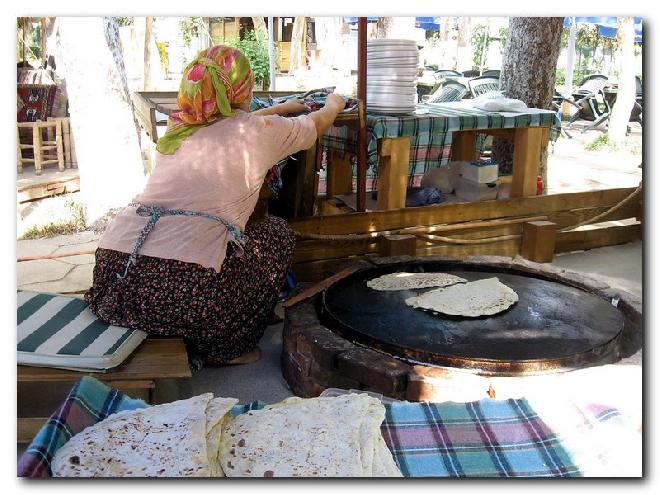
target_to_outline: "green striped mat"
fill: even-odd
[[[86,303],[81,299],[58,295],[18,290],[17,295],[17,364],[94,371],[104,371],[119,365],[146,337],[146,332],[115,326],[100,321],[87,307]]]

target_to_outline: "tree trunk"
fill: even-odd
[[[294,20],[290,53],[290,66],[289,73],[292,74],[298,69],[302,67],[303,49],[303,45],[305,37],[306,18],[297,16]]]
[[[635,76],[634,43],[635,36],[634,29],[634,19],[630,17],[621,17],[618,22],[617,37],[619,51],[618,91],[616,100],[611,112],[608,127],[608,139],[615,144],[622,143],[625,138],[628,122],[635,102],[636,86]]]
[[[118,45],[117,26],[113,18],[91,17],[58,17],[58,52],[61,70],[67,82],[72,133],[75,138],[76,153],[80,172],[81,194],[85,207],[85,217],[88,224],[105,214],[109,209],[127,204],[142,188],[144,181],[144,170],[121,53]]]
[[[555,77],[557,62],[561,46],[561,36],[563,25],[563,17],[513,17],[509,23],[509,33],[501,68],[501,88],[506,97],[520,99],[529,107],[546,109],[550,107],[555,89]],[[512,142],[495,138],[493,148],[493,158],[499,162],[501,172],[512,173]],[[543,179],[544,190],[547,186],[547,147],[543,147],[539,172]]]
[[[154,18],[147,16],[145,19],[144,53],[144,67],[143,88],[146,92],[151,89],[151,48],[152,40],[153,22]]]
[[[470,17],[459,17],[459,23],[456,56],[458,70],[463,71],[468,70],[473,68],[472,49],[471,42],[472,20]]]
[[[264,18],[265,17],[252,17],[253,24],[255,33],[258,36],[263,36],[263,40],[268,38],[268,32]]]
[[[391,30],[393,26],[393,21],[392,17],[379,17],[377,23],[377,38],[388,38]]]

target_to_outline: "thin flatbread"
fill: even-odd
[[[466,279],[451,274],[435,272],[425,273],[396,272],[396,273],[387,274],[367,281],[367,286],[375,290],[384,291],[393,291],[419,289],[433,287],[444,287],[467,281]]]
[[[372,477],[401,477],[403,476],[398,468],[390,451],[381,434],[378,436],[374,453],[373,472]]]
[[[476,317],[497,314],[507,309],[518,301],[518,295],[509,287],[500,282],[498,278],[494,277],[451,286],[430,291],[418,296],[405,299],[407,306],[428,310],[433,312],[456,316]]]
[[[210,474],[206,441],[207,427],[207,405],[214,395],[207,393],[192,398],[136,410],[121,411],[85,429],[73,437],[56,452],[51,465],[54,477],[206,477]]]
[[[213,398],[208,404],[206,411],[206,438],[209,467],[211,477],[222,477],[225,475],[219,465],[218,456],[222,428],[227,414],[231,411],[232,407],[238,403],[238,399],[230,398]]]
[[[363,450],[376,447],[370,436],[377,432],[373,425],[381,423],[384,416],[384,408],[379,401],[365,394],[349,394],[338,397],[321,397],[309,399],[292,399],[264,409],[244,413],[228,421],[223,429],[220,451],[220,463],[227,477],[350,477],[365,476]],[[380,408],[378,413],[370,412],[370,408]],[[373,453],[369,462],[373,462]]]

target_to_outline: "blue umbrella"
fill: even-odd
[[[416,17],[415,24],[416,27],[424,29],[439,30],[441,26],[441,17]]]
[[[358,20],[358,17],[344,17],[344,23],[349,24],[357,24]],[[380,18],[378,17],[367,17],[367,21],[376,21]]]
[[[440,21],[440,17],[415,17],[415,27],[426,29],[432,29],[439,30],[441,25]],[[356,24],[358,20],[358,17],[344,17],[344,22],[348,24]],[[367,21],[377,21],[380,17],[367,17]]]

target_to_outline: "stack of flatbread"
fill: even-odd
[[[328,476],[401,476],[379,430],[386,412],[380,401],[365,394],[309,399],[292,398],[260,410],[250,411],[233,418],[230,411],[238,399],[215,398],[209,393],[188,399],[137,410],[119,412],[77,434],[56,452],[51,464],[53,475],[61,477],[172,477],[279,476],[321,477]]]
[[[349,394],[337,397],[321,397],[308,399],[292,398],[266,408],[240,415],[225,423],[221,439],[220,460],[223,471],[230,477],[401,477],[400,473],[381,435],[380,426],[385,416],[385,410],[381,402],[365,394]]]
[[[238,401],[232,398],[213,398],[213,394],[209,393],[188,399],[137,410],[121,411],[85,429],[73,437],[56,452],[51,464],[53,475],[64,477],[192,477],[224,476],[218,465],[218,451],[223,423],[230,416],[229,412]]]

